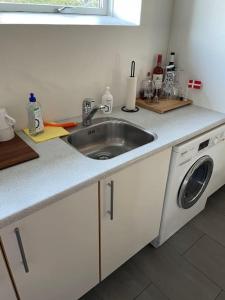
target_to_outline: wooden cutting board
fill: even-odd
[[[136,101],[136,105],[149,110],[162,114],[175,109],[189,105],[193,103],[193,101],[191,100],[182,101],[178,99],[164,99],[159,101],[159,103],[146,103],[146,101],[141,99],[137,99]]]
[[[18,136],[16,135],[12,140],[4,142],[0,142],[0,170],[19,164],[39,157],[39,155]]]

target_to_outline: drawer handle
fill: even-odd
[[[23,264],[25,272],[25,273],[29,273],[29,269],[25,253],[21,237],[20,233],[19,228],[15,228],[15,231],[14,229],[16,236],[20,252]]]
[[[112,182],[108,183],[108,187],[109,186],[111,190],[110,195],[110,211],[107,212],[110,214],[110,220],[113,220],[114,216],[114,181],[110,181]]]

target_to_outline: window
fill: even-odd
[[[0,0],[0,24],[32,25],[36,24],[49,25],[71,25],[118,26],[140,26],[141,14],[142,0]]]
[[[108,10],[109,0],[0,0],[0,12],[34,12],[55,13],[76,14],[80,14],[85,15],[83,14],[94,15],[108,15]]]

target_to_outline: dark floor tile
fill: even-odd
[[[205,274],[218,285],[225,290],[225,248],[209,237],[208,236],[204,236],[185,254],[185,258],[194,265],[201,271]]]
[[[139,269],[130,260],[121,267],[107,278],[92,291],[100,298],[97,299],[112,300],[132,300],[142,292],[152,281]],[[92,300],[89,297],[88,300]]]
[[[223,290],[218,296],[216,299],[217,300],[225,300],[225,293]]]
[[[204,234],[204,233],[189,223],[180,230],[166,242],[173,247],[181,254],[182,254],[187,251],[190,247],[194,245],[194,243],[200,239]]]
[[[168,300],[168,298],[164,295],[161,292],[154,284],[152,284],[142,292],[135,300]]]
[[[202,212],[190,222],[201,231],[203,232],[220,243],[225,246],[225,216],[222,215],[213,210],[205,210]]]
[[[167,244],[155,250],[153,247],[149,246],[140,252],[132,259],[136,264],[168,298],[174,300],[214,300],[221,290],[193,266],[183,257],[170,246]]]
[[[97,295],[97,294],[95,290],[95,288],[93,289],[85,295],[78,300],[102,300],[104,299]]]
[[[215,193],[210,197],[209,197],[207,201],[206,208],[208,210],[213,210],[221,214],[225,215],[225,185],[221,188]]]

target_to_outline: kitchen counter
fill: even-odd
[[[125,119],[149,131],[156,133],[158,137],[155,141],[109,160],[100,161],[91,159],[84,156],[62,140],[58,138],[39,144],[35,144],[21,132],[19,134],[35,151],[39,153],[40,158],[0,171],[0,228],[20,219],[62,198],[91,183],[95,182],[141,158],[143,158],[194,137],[219,125],[225,123],[225,114],[209,110],[196,106],[192,105],[161,115],[142,109],[136,113],[126,113],[121,111],[119,107],[109,116]]]

